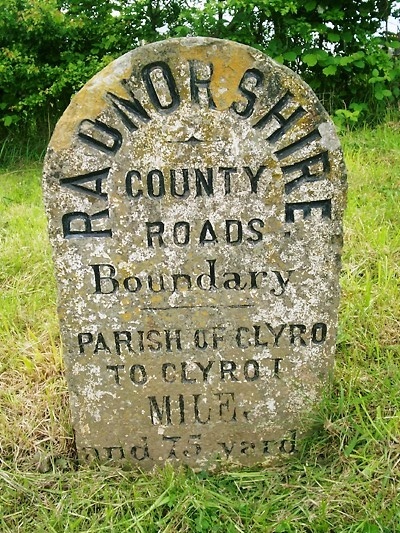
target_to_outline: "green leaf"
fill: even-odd
[[[5,126],[8,127],[15,121],[13,119],[14,117],[10,115],[6,115],[3,120]]]
[[[328,52],[324,50],[320,49],[316,49],[313,51],[313,55],[314,54],[317,56],[318,60],[327,59],[329,56]]]
[[[317,4],[316,0],[311,0],[307,2],[306,2],[304,6],[307,12],[314,10]]]
[[[339,58],[339,64],[343,66],[345,66],[352,63],[353,62],[353,58],[348,56],[344,56]]]
[[[307,64],[307,65],[311,67],[316,65],[318,61],[318,58],[316,54],[312,54],[308,53],[310,54],[305,54],[302,59],[303,59],[303,62]]]
[[[336,74],[337,70],[337,66],[333,64],[328,66],[323,69],[323,73],[327,76]]]
[[[349,105],[349,109],[360,112],[368,110],[368,105],[364,103],[360,103],[354,102]]]
[[[346,31],[342,33],[342,39],[346,42],[351,42],[354,38],[354,37],[353,33],[349,31]]]
[[[327,36],[329,41],[332,42],[339,42],[340,40],[340,35],[336,33],[332,32],[328,32]]]
[[[286,52],[283,54],[283,58],[288,61],[295,61],[297,57],[297,53],[292,51],[288,51],[290,52]]]

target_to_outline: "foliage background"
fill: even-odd
[[[115,58],[141,44],[166,38],[193,35],[227,38],[258,48],[298,72],[315,91],[340,126],[364,121],[377,122],[385,116],[388,108],[398,112],[400,89],[400,48],[399,35],[385,31],[385,24],[389,17],[399,17],[400,3],[392,0],[360,0],[356,2],[320,0],[168,0],[0,0],[0,140],[21,138],[21,133],[45,145],[56,121],[69,103],[71,96],[85,84],[88,79]]]

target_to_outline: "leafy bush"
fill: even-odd
[[[378,121],[388,106],[396,107],[400,94],[400,68],[398,36],[385,34],[380,28],[389,15],[396,15],[396,2],[389,0],[365,0],[354,2],[321,0],[263,0],[255,2],[246,0],[208,0],[204,2],[179,0],[0,0],[0,85],[2,92],[0,103],[0,137],[22,132],[47,135],[74,93],[95,73],[116,57],[146,41],[189,35],[211,36],[235,40],[260,49],[298,72],[313,88],[340,125],[353,124],[363,120]]]

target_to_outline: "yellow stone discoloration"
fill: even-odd
[[[83,119],[90,119],[94,120],[104,109],[108,104],[104,97],[107,92],[112,92],[121,97],[126,97],[126,93],[121,85],[121,79],[129,77],[131,70],[131,60],[132,52],[129,52],[111,63],[89,81],[73,98],[70,105],[65,112],[57,125],[55,129],[49,146],[57,151],[62,151],[70,147],[72,137]]]

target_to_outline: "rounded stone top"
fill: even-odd
[[[95,120],[110,107],[110,94],[122,99],[127,99],[127,91],[142,91],[144,99],[149,100],[153,111],[166,117],[180,110],[187,116],[189,109],[182,104],[189,101],[196,115],[199,111],[193,104],[208,103],[208,110],[235,113],[237,118],[246,119],[251,117],[254,124],[262,106],[268,106],[285,91],[293,95],[294,99],[315,116],[328,120],[328,116],[312,91],[293,71],[273,60],[261,52],[246,45],[216,38],[188,37],[177,39],[171,39],[141,46],[116,59],[90,80],[75,96],[55,129],[50,146],[57,151],[67,148],[82,120]]]

